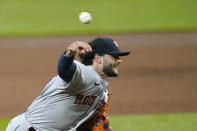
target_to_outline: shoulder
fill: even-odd
[[[84,68],[87,67],[83,64],[75,60],[74,61],[74,62],[77,66],[79,68]]]
[[[92,66],[87,66],[75,60],[74,63],[76,64],[77,68],[78,69],[82,71],[87,73],[88,72],[94,73],[95,75],[99,75],[98,74],[94,69]]]
[[[93,67],[94,66],[87,66],[77,61],[74,61],[77,67],[76,71],[81,74],[82,77],[88,79],[95,79],[96,80],[101,79],[100,75],[99,75]]]

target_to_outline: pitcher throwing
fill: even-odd
[[[72,131],[76,129],[79,131],[111,131],[112,129],[109,123],[109,121],[105,112],[109,96],[107,88],[107,83],[104,79],[107,77],[118,77],[118,69],[119,65],[122,61],[119,56],[125,56],[130,53],[127,51],[120,51],[116,42],[110,38],[102,37],[97,37],[92,41],[88,43],[81,41],[76,41],[72,43],[68,46],[66,51],[62,54],[58,62],[58,75],[53,78],[46,86],[39,96],[35,99],[25,112],[12,119],[8,125],[6,131]],[[76,55],[80,57],[80,62],[73,59]]]

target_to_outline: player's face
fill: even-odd
[[[103,56],[103,72],[109,77],[117,77],[118,75],[118,70],[119,66],[122,61],[118,55],[109,55],[107,54]]]

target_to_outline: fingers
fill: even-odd
[[[83,41],[78,41],[75,43],[73,44],[76,45],[76,50],[78,54],[84,54],[84,53],[92,51],[91,46],[87,43]]]
[[[72,45],[68,46],[66,53],[66,56],[69,57],[74,57],[77,52],[76,49],[77,47],[75,45]]]
[[[88,43],[81,41],[79,41],[75,44],[78,46],[79,50],[85,50],[85,52],[87,52],[92,51],[91,47]]]
[[[84,53],[92,51],[92,50],[91,46],[87,43],[83,41],[76,41],[72,43],[68,46],[68,48],[66,54],[66,56],[72,57],[76,55],[77,54],[84,54]]]

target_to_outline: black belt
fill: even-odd
[[[37,131],[32,127],[30,127],[28,131]]]

